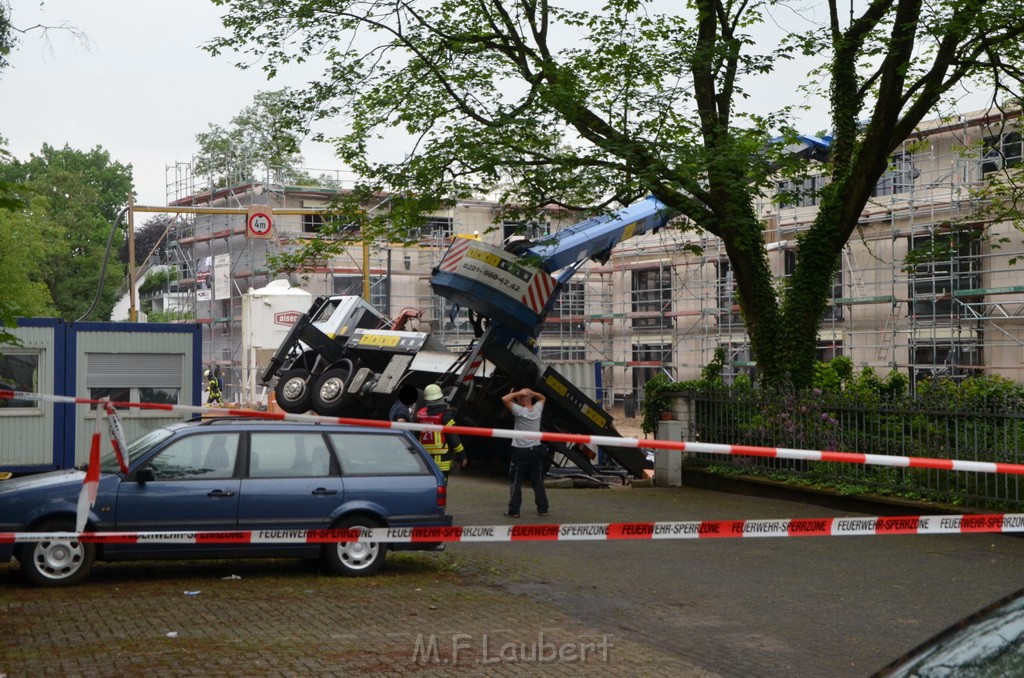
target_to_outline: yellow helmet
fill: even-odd
[[[210,374],[210,370],[208,369],[206,370],[205,370],[203,375],[205,378],[209,378]]]
[[[440,401],[444,399],[444,395],[439,385],[435,384],[431,384],[426,386],[423,393],[425,402],[431,403]]]

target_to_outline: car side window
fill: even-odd
[[[331,456],[323,436],[319,433],[270,433],[254,432],[250,434],[249,478],[327,477],[331,474]]]
[[[239,433],[212,433],[185,437],[172,443],[154,457],[149,464],[158,480],[216,479],[233,477],[238,445]]]
[[[329,438],[337,451],[343,475],[416,475],[430,473],[429,467],[408,440],[403,436],[387,434],[349,433],[332,433]]]

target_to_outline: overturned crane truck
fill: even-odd
[[[542,427],[546,431],[617,436],[610,414],[537,356],[535,346],[545,318],[565,284],[587,260],[607,261],[613,248],[625,239],[663,228],[670,217],[664,205],[652,196],[610,216],[595,217],[536,241],[517,241],[502,249],[474,239],[456,238],[429,281],[436,294],[471,312],[478,335],[465,351],[454,354],[429,333],[405,331],[402,320],[391,322],[360,297],[322,297],[297,321],[260,379],[269,386],[277,378],[274,388],[278,405],[288,413],[313,411],[328,416],[385,417],[400,388],[409,383],[420,389],[431,383],[440,383],[458,413],[458,424],[496,428],[505,412],[500,399],[512,386],[528,386],[547,396]],[[634,448],[605,448],[601,452],[637,478],[650,466],[643,452]],[[558,450],[585,472],[594,473],[595,451],[572,445],[560,445]],[[488,463],[508,458],[482,446],[497,444],[491,439],[465,440],[470,455]],[[485,377],[484,364],[494,367]]]

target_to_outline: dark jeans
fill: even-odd
[[[550,510],[543,480],[543,463],[547,451],[545,446],[539,445],[529,448],[519,448],[513,447],[509,473],[511,483],[508,510],[509,514],[519,514],[522,501],[522,487],[524,480],[529,479],[533,489],[538,513],[544,513]]]

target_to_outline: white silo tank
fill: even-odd
[[[313,294],[292,285],[288,280],[276,280],[259,289],[251,289],[242,296],[242,306],[243,392],[248,403],[265,403],[266,396],[257,397],[257,388],[259,376],[300,315],[309,310],[313,300]]]

